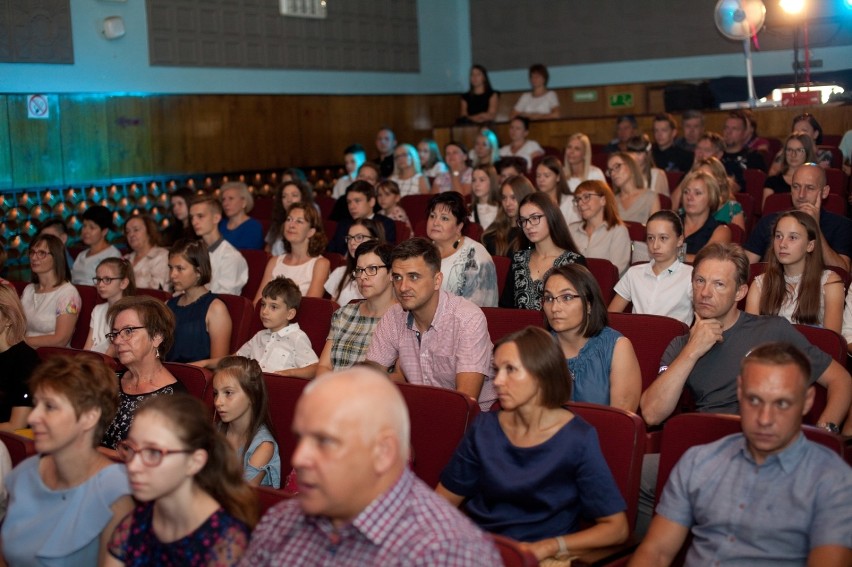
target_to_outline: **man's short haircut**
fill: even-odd
[[[530,125],[530,121],[527,117],[523,116],[516,116],[511,119],[510,122],[515,121],[520,121],[523,125],[525,130],[529,130]]]
[[[616,121],[616,125],[617,125],[623,122],[627,122],[631,124],[634,128],[638,128],[638,123],[634,115],[630,114],[625,114],[627,115],[622,115],[617,117]]]
[[[753,363],[776,366],[780,366],[793,365],[797,367],[804,382],[808,384],[810,380],[811,372],[811,364],[809,359],[801,350],[791,343],[783,342],[773,342],[760,345],[751,350],[743,359],[740,366],[740,375],[744,374],[747,365]]]
[[[61,234],[68,234],[68,228],[63,219],[56,217],[51,217],[42,222],[39,227],[37,234],[41,234],[45,229],[52,227],[58,227]]]
[[[353,192],[362,193],[368,201],[376,198],[376,190],[369,182],[362,180],[356,180],[347,187],[345,191],[346,196]]]
[[[500,158],[494,165],[499,175],[502,174],[504,170],[511,167],[515,169],[520,174],[527,172],[527,163],[525,158],[517,156],[508,156]]]
[[[282,300],[290,308],[298,310],[302,299],[302,295],[297,284],[287,277],[280,276],[273,279],[266,284],[262,291],[262,298]]]
[[[719,134],[715,132],[706,132],[699,138],[699,142],[703,140],[707,140],[713,145],[717,152],[725,153],[726,148],[725,143],[723,137]]]
[[[697,110],[685,110],[682,115],[682,121],[684,122],[688,120],[696,119],[700,119],[703,125],[705,119],[704,115],[701,111]]]
[[[739,110],[734,110],[728,113],[727,119],[735,119],[739,120],[742,124],[744,129],[748,127],[751,121],[750,116],[749,118],[750,113],[747,114],[743,109],[737,109]]]
[[[670,113],[660,113],[655,116],[653,122],[667,122],[672,129],[677,129],[678,125],[676,120],[674,116]]]
[[[211,281],[212,275],[212,270],[208,248],[203,239],[192,239],[186,238],[178,241],[173,245],[169,252],[169,257],[176,256],[182,257],[199,272],[199,280],[198,285],[206,285]]]
[[[544,78],[545,87],[549,80],[549,73],[547,68],[544,64],[537,63],[530,66],[528,73],[530,75],[534,74],[538,74]]]
[[[213,214],[224,215],[221,203],[216,197],[211,194],[202,194],[195,197],[189,205],[190,209],[194,206],[203,204],[209,206]]]
[[[378,132],[385,131],[389,132],[391,134],[391,138],[396,141],[396,135],[394,131],[390,126],[386,125],[382,125],[378,130]]]
[[[703,260],[710,260],[729,261],[733,263],[735,267],[736,282],[737,286],[745,285],[748,283],[750,263],[744,250],[740,245],[731,243],[711,243],[702,248],[696,255],[693,264],[695,272]]]
[[[413,258],[422,257],[428,266],[432,269],[433,273],[437,273],[441,271],[441,258],[437,248],[432,242],[425,238],[421,237],[414,237],[402,242],[395,247],[391,255],[391,265],[398,260],[405,260]]]
[[[359,154],[366,155],[366,151],[364,147],[359,143],[355,143],[345,148],[344,155]]]

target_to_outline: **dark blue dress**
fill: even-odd
[[[167,305],[175,315],[176,325],[174,336],[174,344],[165,357],[165,361],[186,363],[210,358],[210,338],[206,325],[206,315],[212,301],[216,299],[216,295],[209,292],[200,297],[194,302],[186,306],[177,305],[179,297],[175,297],[168,300]]]
[[[482,413],[468,431],[441,476],[441,483],[451,492],[469,498],[464,508],[471,519],[486,531],[506,536],[521,541],[534,541],[580,531],[582,518],[592,519],[609,516],[625,510],[626,506],[601,451],[595,429],[577,415],[548,440],[534,447],[516,447],[509,441],[498,421],[499,412]]]
[[[717,227],[721,225],[725,224],[715,219],[711,213],[703,226],[697,231],[691,235],[685,237],[684,242],[686,246],[686,254],[696,254],[708,243]],[[684,220],[684,215],[681,215],[681,219]]]
[[[264,235],[262,225],[257,219],[251,218],[245,221],[233,230],[228,229],[227,224],[227,219],[223,217],[218,226],[219,230],[225,240],[238,249],[252,249],[263,250],[265,245]]]

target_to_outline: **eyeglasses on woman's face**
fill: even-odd
[[[385,265],[370,265],[362,268],[358,267],[354,268],[351,273],[352,277],[357,279],[365,274],[368,276],[375,276],[380,268],[389,268]]]
[[[116,448],[119,458],[124,462],[128,464],[134,459],[136,455],[140,456],[143,465],[150,467],[155,467],[160,465],[165,456],[175,454],[183,454],[192,453],[194,450],[184,449],[177,450],[167,449],[162,449],[150,447],[140,448],[135,446],[130,442],[126,440],[119,443]]]
[[[542,299],[544,306],[551,307],[555,304],[566,305],[575,299],[581,296],[577,294],[566,293],[555,296],[546,294]]]
[[[593,192],[588,192],[575,196],[573,199],[573,204],[578,205],[581,203],[587,203],[594,197],[601,196]]]
[[[623,165],[623,163],[618,162],[614,162],[606,171],[606,176],[611,177],[613,173],[615,173],[619,171]]]
[[[373,238],[373,236],[369,234],[357,234],[353,235],[346,235],[343,240],[347,243],[354,241],[358,243],[361,243],[365,240]]]
[[[34,258],[41,260],[52,254],[50,251],[41,249],[30,249],[27,253],[29,257]]]
[[[539,225],[541,220],[545,216],[542,214],[534,214],[527,217],[519,217],[517,223],[519,227],[523,229],[526,225],[535,226]]]
[[[130,339],[136,330],[144,329],[146,327],[138,326],[128,326],[116,331],[105,334],[105,336],[111,343],[115,342],[117,338],[121,337],[122,339],[126,341]]]
[[[107,285],[111,284],[114,281],[118,281],[122,279],[118,277],[94,277],[92,279],[94,284],[97,285],[100,283]]]

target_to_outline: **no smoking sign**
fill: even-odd
[[[45,119],[49,118],[49,101],[47,95],[36,94],[38,95],[27,95],[27,111],[29,119]]]

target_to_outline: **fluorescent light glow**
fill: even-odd
[[[782,9],[789,14],[797,14],[801,12],[804,8],[805,4],[805,0],[780,0],[779,4]],[[849,1],[850,0],[846,0],[848,4]]]

